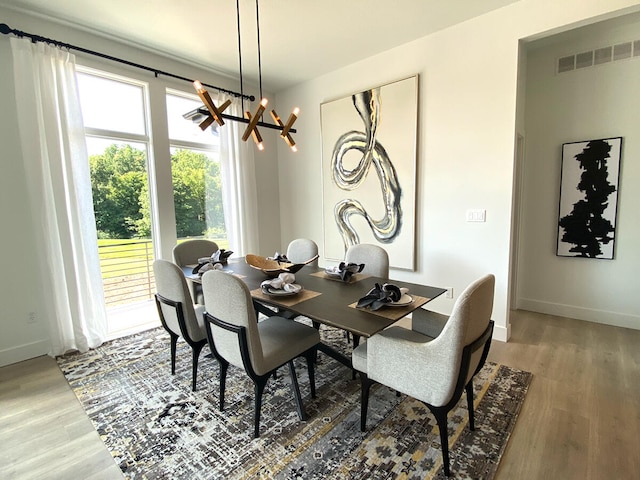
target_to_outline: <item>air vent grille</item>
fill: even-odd
[[[617,61],[640,57],[640,40],[621,43],[571,55],[565,56],[558,58],[556,66],[557,68],[557,73],[562,73],[615,62]]]

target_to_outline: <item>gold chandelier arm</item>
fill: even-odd
[[[255,126],[250,130],[250,135],[251,135],[259,150],[264,150],[263,140],[258,130],[257,125],[253,125]],[[252,116],[250,112],[246,110],[245,115],[249,121],[249,125],[251,125],[255,119],[260,118],[257,116]],[[243,140],[246,141],[249,135],[248,134],[246,140],[243,136]],[[248,130],[244,132],[246,134]]]
[[[260,117],[263,113],[268,102],[266,98],[263,98],[260,103],[258,107],[254,116],[252,118],[250,112],[245,112],[245,115],[250,121],[242,137],[242,140],[245,141],[248,139],[252,132],[256,127]]]

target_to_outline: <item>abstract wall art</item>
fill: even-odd
[[[415,270],[415,219],[417,110],[418,76],[408,78],[359,92],[321,105],[323,205],[324,219],[324,256],[330,260],[342,260],[348,246],[361,243],[374,243],[388,251],[391,267],[410,270]]]
[[[557,247],[557,256],[563,256],[606,259],[613,259],[616,228],[619,175],[622,143],[622,137],[576,142],[563,144]]]

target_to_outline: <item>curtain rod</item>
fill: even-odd
[[[155,78],[161,75],[193,83],[194,80],[160,70],[94,51],[37,35],[24,32],[19,30],[13,29],[4,23],[0,23],[0,33],[7,35],[13,34],[19,37],[28,37],[35,43],[42,42],[64,48],[81,52],[127,65],[154,73]],[[255,101],[255,96],[237,92],[213,85],[202,83],[202,84],[221,92],[238,97],[247,99],[250,101]]]

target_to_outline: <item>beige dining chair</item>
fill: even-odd
[[[365,264],[361,273],[386,279],[389,279],[389,259],[387,251],[378,245],[368,244],[357,244],[349,247],[346,252],[345,257],[345,263]],[[348,343],[351,340],[349,332],[345,332]],[[359,339],[354,336],[354,346],[357,346]]]
[[[198,258],[209,257],[219,250],[218,244],[212,240],[204,239],[189,239],[175,245],[172,252],[174,263],[181,267],[189,265],[194,265],[198,264]],[[199,303],[203,303],[202,293],[200,285],[193,282],[189,282],[189,288],[194,302]]]
[[[204,305],[194,305],[182,270],[175,264],[165,260],[159,259],[154,261],[153,266],[157,292],[154,297],[162,326],[170,334],[171,352],[171,374],[175,374],[177,339],[182,337],[192,349],[192,391],[196,390],[197,371],[200,352],[207,342],[206,331],[203,318],[204,310]]]
[[[388,254],[385,249],[377,245],[369,244],[357,244],[349,247],[346,252],[345,257],[345,262],[349,263],[364,264],[365,266],[361,273],[387,279],[389,276],[389,259]]]
[[[418,309],[414,314],[411,330],[397,326],[391,327],[371,337],[352,352],[353,368],[361,373],[361,430],[365,432],[370,386],[376,382],[417,399],[426,405],[435,417],[439,429],[445,476],[450,476],[447,413],[456,406],[464,389],[466,393],[470,429],[475,430],[473,404],[473,378],[483,366],[489,351],[493,329],[492,313],[495,281],[494,276],[489,274],[475,281],[466,288],[457,300],[449,317],[433,312]]]
[[[218,244],[212,240],[204,239],[190,239],[176,244],[173,249],[173,261],[179,266],[197,264],[199,258],[205,257],[209,257],[217,251],[219,250]]]
[[[303,404],[293,362],[295,358],[302,356],[306,358],[310,384],[311,396],[315,399],[314,360],[320,339],[319,332],[312,327],[273,315],[257,323],[250,291],[243,281],[230,274],[220,271],[207,271],[202,278],[206,311],[205,316],[207,335],[210,346],[220,365],[220,381],[219,408],[223,411],[227,370],[229,365],[243,369],[254,383],[254,436],[259,437],[260,415],[263,391],[268,381],[282,365],[288,364],[291,377],[291,384],[299,417],[302,421],[307,418]]]
[[[291,241],[288,246],[286,256],[291,263],[302,263],[312,258],[318,254],[318,245],[313,240],[304,238],[298,238]],[[314,267],[318,267],[318,259],[310,263]]]

